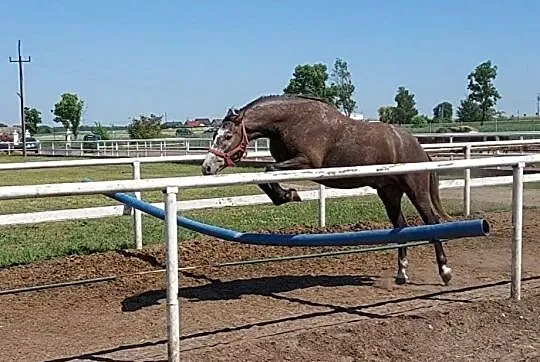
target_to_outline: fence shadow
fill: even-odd
[[[200,286],[180,288],[179,293],[179,297],[187,298],[190,302],[228,300],[238,299],[245,295],[253,295],[268,296],[279,293],[318,286],[327,287],[350,286],[372,286],[375,281],[376,276],[350,275],[316,275],[318,276],[306,275],[297,276],[290,275],[254,278],[228,281],[223,282],[218,279],[212,279],[203,275],[183,272],[185,276],[208,281],[208,284]],[[122,301],[122,311],[127,312],[132,312],[150,306],[159,304],[159,301],[166,299],[166,290],[163,289],[147,291],[127,298]]]
[[[232,327],[200,332],[181,336],[181,340],[186,340],[249,329],[255,326],[263,326],[276,325],[284,322],[297,320],[308,319],[320,316],[330,315],[343,312],[351,312],[371,318],[391,318],[396,316],[392,314],[380,315],[362,312],[362,310],[380,306],[404,303],[411,301],[424,299],[425,300],[433,299],[466,302],[463,300],[456,300],[452,298],[445,298],[444,295],[464,293],[472,291],[481,290],[509,284],[510,280],[500,280],[466,287],[421,294],[408,297],[389,299],[367,304],[351,307],[340,307],[334,310],[318,312],[312,312],[296,316],[291,316],[256,322]],[[126,359],[117,359],[107,356],[112,353],[159,345],[166,345],[167,341],[166,338],[152,342],[148,342],[129,344],[116,347],[65,358],[51,359],[47,361],[52,362],[61,362],[82,359],[98,361],[122,362]],[[540,275],[522,278],[523,282],[540,280]],[[313,302],[294,298],[294,302],[313,304]],[[330,283],[338,283],[336,279],[331,277]],[[343,278],[358,278],[353,276],[347,276]],[[161,359],[157,359],[153,362],[165,361]],[[407,309],[400,312],[405,314]],[[158,291],[158,293],[166,293],[163,291]],[[362,285],[360,281],[356,285]],[[187,288],[191,290],[195,290],[195,288]]]

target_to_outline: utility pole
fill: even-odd
[[[18,44],[18,56],[17,60],[13,60],[10,56],[9,59],[10,63],[18,63],[19,71],[19,91],[18,95],[20,99],[20,113],[22,132],[23,152],[23,156],[26,157],[26,130],[24,110],[24,103],[23,80],[23,63],[31,62],[31,58],[29,55],[28,59],[23,59],[21,55],[21,42],[19,39]]]
[[[537,112],[536,114],[537,118],[540,117],[540,93],[538,93],[537,96]]]

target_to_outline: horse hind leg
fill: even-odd
[[[417,210],[425,224],[440,224],[440,217],[434,211],[430,195],[430,190],[429,173],[420,174],[408,175],[405,183],[407,186],[406,193],[412,203]],[[452,277],[452,269],[447,266],[447,259],[441,240],[433,240],[439,274],[445,285],[448,285]]]
[[[407,224],[402,212],[401,206],[401,202],[404,192],[396,185],[390,185],[377,189],[378,196],[380,197],[385,207],[388,216],[394,228],[405,227]],[[409,280],[406,271],[408,266],[407,253],[407,247],[398,247],[398,271],[395,280],[396,284],[405,284]]]

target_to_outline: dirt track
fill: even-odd
[[[200,269],[181,274],[182,337],[183,359],[197,361],[227,361],[300,360],[304,361],[405,360],[540,360],[540,237],[540,211],[533,209],[526,211],[524,228],[523,301],[517,306],[507,300],[509,289],[511,213],[493,213],[486,215],[492,226],[492,236],[481,240],[457,240],[446,244],[447,254],[455,275],[450,287],[443,287],[437,274],[433,248],[428,246],[408,250],[410,285],[396,286],[393,282],[396,261],[394,251],[350,255],[338,258],[315,259],[213,269]],[[0,353],[2,361],[81,360],[91,361],[166,361],[165,285],[163,272],[117,279],[113,281],[39,291],[0,295]],[[115,252],[78,257],[68,257],[29,266],[14,267],[0,271],[3,289],[84,278],[123,274],[163,268],[163,249],[155,247],[141,252]],[[247,246],[209,239],[182,243],[181,255],[182,266],[329,250],[333,248],[301,249]],[[349,229],[388,227],[388,224],[360,224]]]

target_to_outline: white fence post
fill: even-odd
[[[522,247],[522,233],[523,211],[523,185],[524,163],[520,163],[513,167],[513,175],[512,214],[513,234],[512,259],[511,298],[517,300],[521,300],[521,281]]]
[[[180,362],[180,312],[178,296],[179,285],[178,278],[178,244],[177,209],[177,198],[178,188],[174,187],[169,187],[164,191],[165,215],[166,261],[167,283],[167,315],[168,321],[167,325],[168,335],[168,361]]]
[[[321,227],[325,227],[326,225],[326,189],[324,185],[320,184],[319,187],[319,224]]]
[[[142,249],[142,213],[139,209],[134,209],[133,219],[134,225],[134,238],[136,249]],[[140,171],[141,166],[139,161],[135,161],[132,165],[133,169],[132,170],[133,180],[140,180],[141,176],[141,169]],[[135,196],[139,201],[141,198],[141,192],[135,192]]]
[[[471,206],[471,172],[470,168],[464,170],[464,192],[463,197],[464,203],[463,207],[464,207],[463,211],[465,216],[470,216]],[[465,159],[471,159],[471,146],[470,144],[465,147]]]

